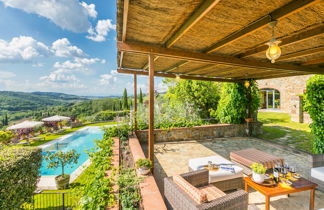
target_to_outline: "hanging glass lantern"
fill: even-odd
[[[269,47],[266,52],[266,56],[270,61],[271,59],[271,63],[275,63],[275,60],[279,58],[281,55],[281,50],[279,46],[277,45],[281,43],[281,41],[277,41],[277,40],[273,38],[270,42],[266,43]]]
[[[275,27],[277,23],[277,21],[273,21],[269,23],[269,25],[272,29],[272,39],[267,43],[266,43],[269,47],[266,52],[266,56],[270,61],[271,59],[271,63],[275,63],[275,60],[279,58],[281,55],[281,50],[279,46],[278,45],[282,42],[280,41],[275,39]]]

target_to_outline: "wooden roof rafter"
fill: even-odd
[[[187,51],[175,49],[171,49],[148,45],[133,43],[127,43],[118,41],[117,44],[119,51],[126,51],[130,53],[150,54],[151,53],[156,56],[168,57],[181,60],[185,60],[203,63],[212,64],[219,64],[235,66],[241,67],[256,68],[262,70],[266,69],[270,70],[285,71],[290,71],[314,73],[314,74],[319,73],[323,73],[323,68],[309,67],[306,68],[301,66],[288,64],[275,64],[257,61],[245,60],[233,57],[220,56],[211,54],[198,53],[194,52]]]
[[[281,55],[279,59],[277,60],[280,61],[285,60],[298,57],[301,57],[317,53],[322,52],[324,51],[324,46],[319,46],[321,47],[317,47],[303,50],[295,52],[294,52],[287,54]]]
[[[205,16],[211,9],[215,7],[220,0],[205,0],[192,14],[172,35],[165,43],[164,45],[167,49],[168,48],[172,47],[176,42],[178,40],[189,30]],[[148,63],[146,63],[143,67],[143,69],[147,69],[148,67]],[[157,61],[159,57],[158,56],[154,58],[154,61]]]
[[[191,76],[180,74],[174,73],[156,72],[154,72],[154,76],[161,77],[173,78],[177,78],[178,76],[182,79],[198,80],[205,81],[225,82],[233,82],[235,83],[242,82],[242,80],[232,79],[226,79],[214,77],[207,77],[195,76]],[[128,69],[120,68],[116,70],[119,73],[129,74],[144,75],[149,75],[149,71],[140,69],[137,70],[131,69],[132,70]]]
[[[317,26],[310,28],[312,29],[305,30],[301,32],[294,35],[287,37],[283,37],[282,39],[278,39],[281,41],[280,45],[281,47],[300,42],[308,39],[313,38],[322,34],[323,34],[324,28],[324,24],[322,23]],[[241,53],[235,57],[237,57],[242,58],[256,54],[261,52],[265,52],[267,50],[268,46],[264,45],[266,44],[264,42],[263,44],[255,47],[252,47],[252,49],[248,50],[245,52]]]
[[[229,35],[223,39],[217,42],[211,46],[207,49],[202,52],[206,53],[211,53],[222,47],[248,35],[268,25],[271,21],[275,20],[279,20],[288,16],[292,14],[310,6],[319,2],[321,1],[319,0],[294,0],[296,1],[291,1],[291,2],[282,7],[277,9],[269,14],[251,23],[247,26]],[[176,65],[180,65],[178,64],[184,65],[183,63],[175,64]],[[263,49],[264,51],[264,48],[262,45]],[[267,49],[266,47],[265,50]]]
[[[223,39],[217,42],[204,51],[206,53],[211,53],[222,47],[229,44],[254,32],[255,31],[267,26],[268,24],[274,20],[279,20],[299,11],[319,2],[321,1],[319,0],[295,0],[287,4],[282,7],[277,9],[269,14],[251,23],[247,26],[229,35]]]
[[[129,0],[124,0],[123,11],[123,18],[122,35],[122,41],[125,42],[126,40],[127,29],[128,17],[129,4]],[[120,55],[120,59],[119,66],[121,67],[123,63],[124,52],[121,52]]]
[[[322,58],[319,58],[312,60],[307,61],[301,64],[302,65],[312,65],[317,64],[324,63],[324,57],[320,57]],[[322,73],[323,75],[324,70]]]

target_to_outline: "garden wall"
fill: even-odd
[[[194,126],[196,127],[184,128],[160,129],[154,129],[155,142],[176,141],[203,140],[206,140],[215,138],[226,137],[241,137],[248,136],[248,124],[212,124],[214,125]],[[258,122],[253,122],[249,124],[251,125],[252,137],[262,133],[262,123]],[[140,130],[135,132],[137,136],[141,142],[147,142],[148,134],[147,130]]]

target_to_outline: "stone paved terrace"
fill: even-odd
[[[197,141],[186,141],[159,143],[155,144],[155,166],[154,175],[161,191],[163,194],[163,178],[165,177],[188,172],[188,159],[209,156],[217,154],[229,159],[229,152],[249,148],[255,148],[275,155],[284,158],[288,164],[296,166],[299,173],[301,173],[306,179],[309,175],[310,166],[308,164],[307,155],[301,152],[297,152],[272,143],[269,143],[259,139],[243,137],[237,137],[233,138],[218,138],[213,140]],[[280,209],[284,210],[291,209],[308,209],[309,201],[309,191],[292,194],[288,199],[287,196],[282,196],[271,198],[271,209]],[[250,209],[264,209],[265,197],[261,194],[251,190],[250,192],[249,199]],[[315,207],[317,209],[324,208],[324,193],[316,190]],[[143,144],[143,148],[146,153],[147,146]]]

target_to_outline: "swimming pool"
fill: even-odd
[[[45,154],[48,152],[66,151],[74,149],[80,156],[78,160],[78,164],[74,164],[71,168],[71,165],[67,165],[64,169],[65,174],[71,174],[86,161],[87,161],[89,157],[87,153],[90,150],[95,147],[95,140],[99,140],[102,139],[104,132],[100,127],[90,126],[76,131],[70,134],[64,136],[54,141],[48,143],[42,146],[42,153]],[[61,175],[61,168],[49,169],[47,168],[48,162],[43,158],[40,173],[41,176],[48,175]]]

